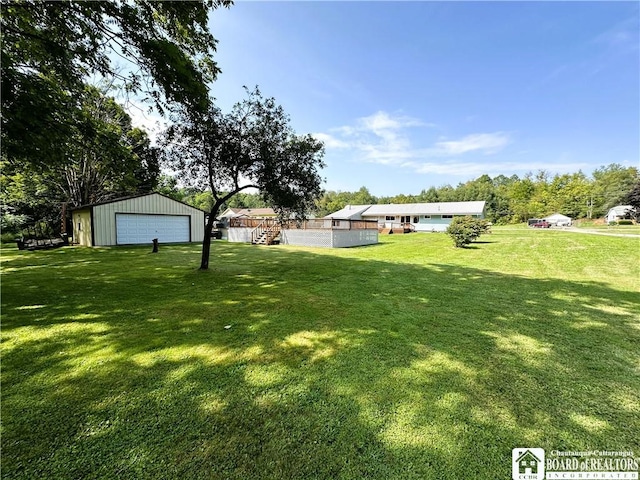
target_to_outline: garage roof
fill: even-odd
[[[71,209],[72,211],[77,210],[118,202],[153,195],[158,195],[166,198],[173,201],[187,206],[194,209],[207,213],[209,213],[201,209],[182,201],[176,200],[172,198],[167,195],[157,192],[151,192],[149,193],[139,194],[116,198],[95,203],[82,205]]]

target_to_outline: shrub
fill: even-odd
[[[620,220],[619,222],[618,220],[618,225],[633,225],[633,221],[631,220]]]
[[[475,219],[469,216],[463,217],[455,217],[452,221],[447,229],[447,234],[452,237],[455,247],[463,247],[474,241],[483,233],[489,232],[490,226],[486,220],[480,219]]]
[[[30,218],[25,215],[18,215],[8,212],[4,212],[0,217],[0,229],[2,230],[3,234],[8,233],[16,234],[20,232],[23,227],[24,227]]]
[[[16,233],[2,233],[0,236],[0,242],[3,243],[14,243],[19,237],[20,239],[20,235]]]

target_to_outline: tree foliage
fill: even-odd
[[[150,191],[155,187],[159,173],[158,154],[144,131],[132,128],[130,119],[114,99],[88,85],[90,80],[125,93],[144,96],[159,111],[181,108],[192,113],[205,112],[209,106],[208,83],[214,80],[219,70],[212,58],[217,44],[208,27],[208,14],[212,9],[232,4],[227,0],[206,0],[187,2],[158,2],[147,0],[127,0],[119,2],[102,2],[24,0],[3,2],[0,19],[2,50],[1,105],[2,177],[0,192],[4,206],[2,215],[18,215],[59,225],[61,204],[77,205],[103,200],[117,195]],[[127,63],[125,70],[116,64],[123,60]]]
[[[595,200],[601,207],[602,212],[605,213],[612,207],[625,203],[626,198],[639,177],[638,169],[633,167],[627,167],[617,164],[611,164],[595,170],[593,174],[595,187],[593,192]]]
[[[636,221],[640,223],[640,176],[639,176],[624,200],[626,200],[623,202],[630,205],[634,208],[632,213]]]
[[[151,146],[146,132],[132,127],[130,117],[114,99],[106,96],[96,88],[87,87],[83,94],[81,107],[78,113],[78,122],[71,128],[65,148],[65,161],[49,164],[45,162],[36,163],[3,161],[0,179],[0,198],[7,212],[28,217],[33,221],[42,220],[57,229],[61,226],[60,211],[62,203],[72,207],[97,202],[128,194],[149,192],[155,188],[159,174],[159,160],[158,149]]]
[[[487,233],[489,230],[489,223],[483,219],[477,219],[470,216],[466,216],[462,217],[454,217],[447,229],[447,234],[452,237],[455,246],[460,248],[466,246],[477,239],[482,233]]]
[[[317,202],[315,208],[316,213],[320,216],[324,216],[341,209],[348,205],[365,205],[378,203],[378,199],[372,195],[367,188],[363,186],[357,192],[339,192],[331,191],[325,192]]]
[[[197,118],[192,115],[185,115],[167,131],[165,142],[166,162],[178,175],[184,184],[202,191],[206,189],[211,193],[213,200],[205,230],[202,254],[201,269],[208,269],[211,233],[215,218],[224,204],[237,194],[249,188],[257,189],[266,203],[272,205],[281,219],[292,217],[302,219],[314,206],[316,200],[321,194],[319,169],[323,167],[322,158],[324,151],[322,143],[309,135],[297,136],[291,127],[289,118],[273,98],[263,98],[258,88],[251,91],[247,90],[247,98],[235,104],[231,111],[226,114],[212,104],[206,114]]]
[[[455,188],[450,185],[428,188],[415,195],[400,194],[392,197],[371,195],[365,187],[356,192],[326,192],[317,204],[317,214],[324,216],[341,209],[348,204],[420,203],[473,201],[486,201],[487,218],[492,222],[502,224],[523,222],[531,218],[538,218],[554,213],[560,213],[575,218],[591,218],[603,216],[611,206],[626,203],[625,197],[631,190],[638,176],[638,169],[634,167],[624,167],[616,164],[612,164],[595,170],[591,178],[580,171],[575,173],[551,175],[547,172],[530,173],[521,178],[515,175],[509,177],[501,175],[492,178],[488,175],[483,175],[473,180],[458,184]],[[364,190],[367,194],[365,199],[361,194]]]
[[[209,104],[207,82],[214,80],[219,70],[212,58],[217,43],[207,26],[209,11],[217,7],[231,5],[229,0],[207,0],[196,2],[158,2],[147,0],[134,0],[119,2],[53,2],[37,0],[3,2],[0,23],[2,34],[2,76],[1,83],[3,156],[10,161],[51,162],[64,162],[66,157],[65,144],[81,120],[81,103],[88,77],[94,74],[105,78],[129,92],[144,93],[161,112],[174,102],[191,111],[206,111]],[[126,73],[120,72],[112,58],[126,59],[133,67]]]
[[[62,198],[73,206],[84,205],[131,193],[142,193],[150,191],[156,186],[159,173],[158,149],[151,146],[146,132],[132,126],[130,117],[114,99],[106,96],[93,87],[88,87],[81,111],[81,121],[74,130],[72,141],[68,146],[66,162],[51,166],[46,175],[59,191]]]

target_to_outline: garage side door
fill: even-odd
[[[189,216],[167,215],[123,214],[116,214],[116,238],[117,244],[150,244],[154,238],[158,238],[160,243],[185,242],[190,242],[190,235]]]

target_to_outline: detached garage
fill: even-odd
[[[204,211],[157,193],[124,198],[80,207],[72,211],[73,231],[73,243],[86,246],[105,246],[139,244],[150,244],[155,237],[161,243],[202,242],[204,235]]]

